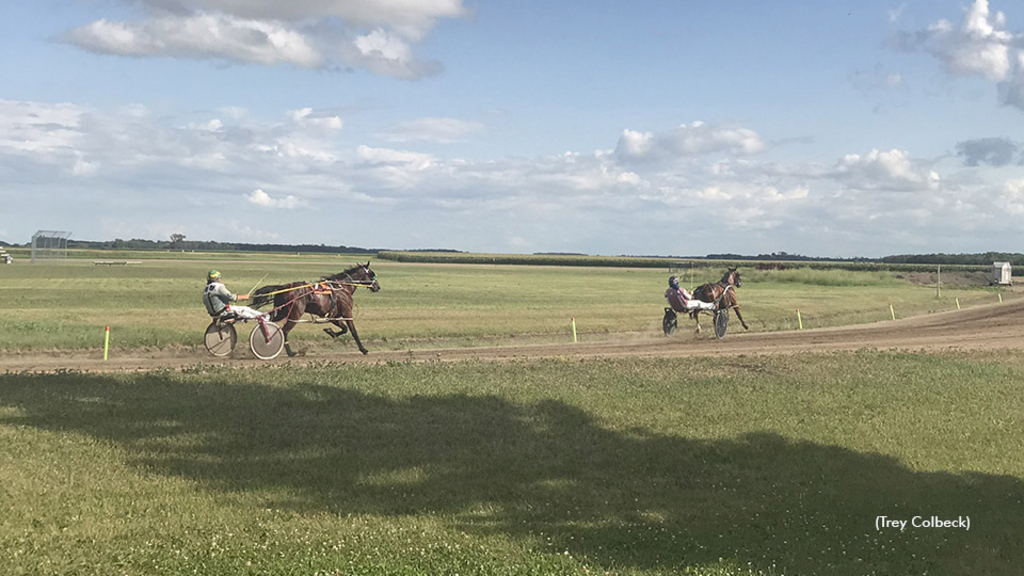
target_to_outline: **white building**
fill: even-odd
[[[1012,285],[1012,270],[1010,262],[994,262],[992,270],[992,283],[999,285]]]

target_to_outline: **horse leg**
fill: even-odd
[[[735,312],[737,317],[740,321],[745,330],[749,330],[749,326],[746,324],[741,315],[738,306],[734,306],[733,308]]]
[[[331,323],[339,327],[340,331],[335,331],[330,328],[324,328],[324,332],[333,338],[336,338],[345,334],[349,331],[342,321],[338,320],[332,320]]]
[[[692,318],[696,321],[696,333],[699,334],[701,333],[701,326],[699,322],[699,310],[694,310],[694,311],[690,313]]]
[[[290,319],[287,319],[282,329],[284,336],[284,347],[286,352],[289,357],[294,357],[298,354],[293,351],[288,340],[288,335],[291,330],[296,324],[295,322]]]
[[[346,321],[349,331],[353,336],[361,353],[365,355],[368,354],[368,350],[363,346],[355,328],[354,323],[351,319]]]
[[[745,330],[749,330],[749,326],[744,321],[740,312],[738,304],[737,299],[734,293],[728,295],[728,297],[724,303],[726,308],[732,308],[735,312],[737,317],[740,321]]]
[[[288,336],[290,332],[297,324],[296,319],[300,318],[305,308],[302,304],[297,305],[294,303],[284,309],[285,315],[280,319],[284,321],[282,328],[285,342],[284,345],[286,353],[290,357],[295,357],[298,353],[293,351],[288,340]]]

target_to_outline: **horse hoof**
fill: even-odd
[[[363,355],[367,355],[369,352],[368,350],[364,349],[360,349],[360,351]]]
[[[286,350],[286,353],[288,357],[294,357],[298,355],[296,352],[290,350]]]

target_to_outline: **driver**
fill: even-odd
[[[244,319],[255,319],[260,318],[269,319],[269,314],[263,313],[247,306],[231,305],[232,302],[249,300],[250,294],[236,295],[231,293],[221,281],[221,273],[216,270],[209,270],[207,277],[207,283],[204,289],[202,299],[207,311],[211,317],[218,317],[230,313]]]
[[[669,288],[665,291],[665,297],[672,309],[678,312],[685,312],[689,311],[688,301],[692,298],[691,294],[679,286],[679,280],[678,276],[671,276],[668,281]]]

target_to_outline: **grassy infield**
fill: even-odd
[[[244,371],[212,368],[130,374],[0,374],[0,566],[9,574],[652,574],[1018,574],[1024,558],[1024,481],[1024,356],[1017,354],[898,354],[866,351],[796,357],[437,364],[270,366]],[[474,338],[561,329],[561,316],[594,317],[594,329],[656,331],[663,271],[457,267],[379,263],[383,292],[357,296],[363,332],[382,345],[414,346],[419,338]],[[127,322],[115,333],[129,339],[133,317],[147,330],[165,332],[166,345],[180,345],[204,324],[193,295],[207,266],[220,266],[235,289],[246,289],[264,273],[260,264],[170,262],[136,268],[0,268],[7,337],[0,348],[85,346],[80,326],[107,316]],[[845,310],[821,321],[838,323],[864,318],[864,302],[893,302],[918,311],[949,306],[924,291],[880,275],[853,274],[836,287],[817,273],[802,277],[745,275],[740,301],[756,329],[782,329],[788,308]],[[971,517],[971,529],[874,530],[877,516]],[[313,261],[294,262],[273,281],[313,277],[325,268]],[[990,291],[962,291],[961,302],[992,299]],[[154,322],[144,306],[168,307],[166,321]],[[434,318],[414,314],[431,305]],[[34,322],[21,330],[9,323]]]
[[[652,337],[659,334],[667,275],[666,270],[537,266],[409,264],[379,261],[372,263],[383,288],[377,295],[361,289],[356,296],[357,325],[370,350],[510,343],[525,339],[563,342],[570,337],[570,317],[574,317],[584,339],[621,338],[623,333]],[[103,326],[111,326],[113,348],[199,346],[208,320],[199,300],[206,270],[214,266],[223,272],[230,290],[248,292],[266,273],[265,284],[314,279],[353,266],[356,257],[303,256],[286,259],[278,255],[245,259],[234,256],[197,261],[168,259],[121,267],[93,266],[91,260],[71,260],[63,266],[33,266],[22,264],[0,268],[0,299],[5,305],[0,321],[0,350],[90,348],[102,346]],[[823,327],[888,319],[890,302],[900,317],[956,308],[956,297],[965,306],[998,301],[992,290],[945,289],[937,301],[933,289],[894,280],[891,274],[880,272],[797,270],[763,272],[743,268],[743,286],[739,291],[742,314],[756,332],[796,329],[796,309],[800,309],[805,327]],[[351,341],[329,341],[317,327],[301,326],[292,335],[312,351],[325,346],[335,350]],[[695,270],[692,283],[718,281],[722,270]]]

